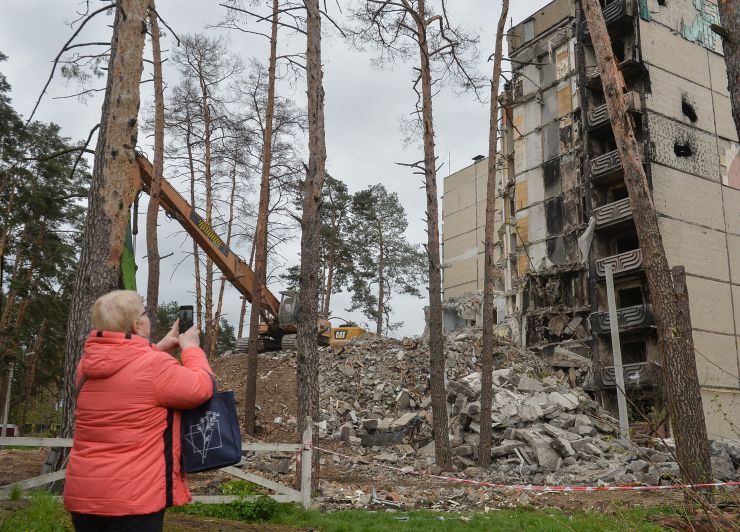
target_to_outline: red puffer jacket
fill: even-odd
[[[74,441],[67,467],[63,506],[70,512],[111,516],[149,514],[169,506],[185,504],[191,500],[184,473],[180,472],[180,413],[174,409],[194,408],[209,399],[213,394],[212,371],[201,348],[187,348],[182,353],[182,366],[175,358],[150,346],[145,338],[122,333],[93,331],[87,340],[77,372],[77,383],[83,374],[87,376],[77,400]]]

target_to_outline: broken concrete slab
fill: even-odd
[[[577,408],[579,403],[578,398],[574,393],[568,393],[550,392],[547,396],[549,401],[558,405],[562,407],[567,410],[573,410]]]
[[[521,392],[539,392],[544,390],[544,387],[540,381],[536,379],[532,378],[525,374],[526,375],[522,375],[517,388]]]
[[[502,444],[491,449],[491,456],[495,458],[507,456],[513,453],[515,449],[521,448],[525,446],[524,442],[512,440],[503,440]]]

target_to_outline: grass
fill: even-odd
[[[47,493],[43,492],[34,492],[29,504],[19,505],[20,501],[12,501],[19,506],[6,517],[0,512],[0,532],[23,532],[27,531],[42,532],[59,532],[72,530],[71,518],[60,502]]]
[[[259,497],[253,501],[240,500],[230,504],[214,505],[196,503],[169,510],[174,514],[186,514],[211,518],[229,519],[235,521],[264,522],[289,528],[311,529],[323,532],[344,532],[471,531],[511,531],[524,530],[556,532],[565,531],[605,532],[630,530],[648,532],[665,530],[650,520],[650,516],[675,514],[680,510],[672,508],[627,508],[616,505],[607,512],[571,513],[556,509],[537,510],[530,508],[491,511],[487,513],[437,513],[430,511],[415,511],[411,512],[352,510],[325,513],[315,510],[306,510],[293,504],[278,504],[266,497]],[[15,532],[28,531],[51,532],[72,530],[70,518],[59,502],[46,493],[35,493],[29,503],[14,502],[13,513],[4,518],[0,516],[0,532]],[[232,489],[249,491],[250,487],[237,485]]]
[[[671,512],[671,509],[625,510],[618,514],[590,513],[580,513],[572,514],[555,509],[537,510],[525,508],[478,513],[455,514],[426,511],[398,512],[351,510],[325,513],[315,510],[305,510],[295,505],[281,504],[274,507],[274,512],[264,522],[288,527],[316,529],[325,532],[447,531],[451,530],[470,531],[487,531],[538,530],[551,532],[562,531],[582,531],[605,532],[630,530],[647,532],[666,530],[648,520],[650,515]],[[208,508],[216,505],[190,504],[175,511],[182,513],[239,520],[224,509]]]

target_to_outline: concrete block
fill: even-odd
[[[476,231],[476,208],[474,202],[471,205],[461,210],[450,213],[445,212],[443,219],[443,230],[444,238],[447,239],[463,234]]]
[[[712,94],[710,89],[683,79],[678,73],[668,72],[658,67],[651,67],[649,71],[652,94],[647,94],[646,101],[648,109],[679,121],[687,125],[701,129],[710,134],[714,134],[715,130],[714,112]],[[696,114],[696,121],[692,121],[682,111],[684,98],[692,106]]]
[[[729,98],[729,92],[728,88],[729,84],[727,74],[726,64],[723,56],[715,54],[708,54],[710,74],[710,78],[712,90],[720,94]]]
[[[456,262],[477,256],[476,230],[460,234],[452,237],[448,236],[447,227],[445,227],[444,237],[444,259],[445,265],[450,265]]]
[[[740,283],[740,236],[728,234],[727,237],[727,250],[730,260],[730,276],[735,283]],[[736,298],[735,303],[740,303]]]
[[[710,76],[707,50],[690,42],[662,25],[640,20],[640,29],[643,60],[653,68],[657,66],[669,72],[681,72],[683,77],[699,85],[710,87]]]
[[[715,93],[714,100],[714,112],[716,123],[716,131],[717,135],[725,139],[736,142],[738,141],[738,136],[732,115],[731,103],[729,97],[723,96]]]
[[[473,282],[475,286],[475,281],[478,277],[477,264],[478,266],[477,256],[473,255],[472,257],[463,260],[459,260],[449,265],[445,268],[445,287],[452,287]],[[445,295],[451,297],[450,293]]]
[[[740,235],[740,191],[730,187],[725,187],[723,190],[723,199],[725,215],[726,227],[728,232]]]
[[[736,389],[734,390],[703,388],[701,392],[708,434],[710,438],[722,438],[730,440],[737,440],[738,437],[736,431],[729,423],[740,426],[740,390]],[[737,389],[737,382],[735,385]]]
[[[729,280],[727,253],[724,233],[676,220],[660,217],[659,224],[661,234],[668,261],[671,266],[684,265],[688,274],[699,275],[725,281]]]
[[[456,285],[452,286],[447,283],[447,279],[445,279],[444,289],[445,291],[445,298],[452,298],[465,295],[478,290],[478,284],[474,281],[466,283]]]
[[[731,334],[735,334],[731,289],[730,284],[691,276],[687,276],[686,281],[688,287],[692,327],[709,331]]]
[[[701,355],[697,355],[696,362],[699,381],[701,386],[711,386],[738,387],[738,348],[735,336],[718,334],[694,330],[693,332],[694,346]]]
[[[652,164],[651,169],[653,184],[653,197],[656,209],[661,214],[714,228],[720,230],[724,230],[724,219],[722,207],[722,192],[720,182],[711,181],[678,171],[672,168],[657,164]],[[686,194],[689,189],[692,194]]]

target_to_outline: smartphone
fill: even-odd
[[[182,334],[193,326],[193,305],[188,305],[186,306],[180,306],[178,310],[179,328],[179,333]]]

